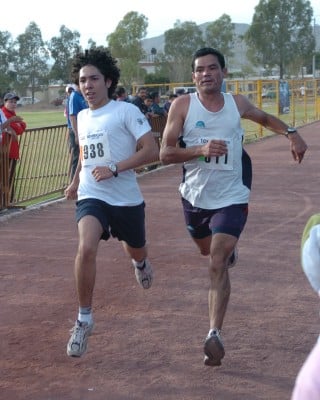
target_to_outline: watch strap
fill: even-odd
[[[285,134],[286,137],[290,136],[289,135],[297,133],[297,129],[295,128],[288,128],[286,133]]]
[[[109,170],[111,171],[114,177],[117,177],[118,176],[118,172],[117,165],[114,163],[112,163],[108,165]]]

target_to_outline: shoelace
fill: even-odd
[[[79,323],[71,329],[71,333],[75,334],[74,335],[73,342],[76,343],[81,343],[87,329],[88,329],[88,325],[86,323],[86,325]]]

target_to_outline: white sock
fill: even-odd
[[[208,336],[212,336],[211,335],[214,331],[215,335],[216,333],[220,334],[220,330],[216,328],[212,328],[214,329],[210,329],[208,335]]]
[[[146,260],[143,260],[139,262],[133,259],[132,258],[132,262],[135,267],[140,269],[143,268],[145,261]]]
[[[92,311],[91,312],[91,307],[82,307],[84,308],[79,307],[78,318],[79,321],[81,322],[85,322],[89,324],[92,324],[93,320]]]

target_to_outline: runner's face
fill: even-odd
[[[99,70],[95,67],[91,65],[87,65],[80,69],[79,78],[79,86],[82,93],[84,97],[88,103],[90,109],[96,109],[101,107],[105,105],[109,100],[108,93],[108,89],[111,84],[110,78],[105,81],[104,77]]]
[[[222,69],[216,56],[209,54],[195,60],[195,66],[194,71],[192,74],[193,81],[195,84],[199,92],[207,93],[207,94],[221,91],[221,86],[227,69]]]

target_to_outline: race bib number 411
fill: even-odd
[[[232,170],[233,168],[233,163],[234,153],[233,142],[232,140],[224,139],[228,149],[228,153],[224,155],[217,157],[206,157],[202,156],[198,158],[198,161],[201,166],[201,168],[211,169],[226,170]],[[206,143],[204,140],[202,143]],[[202,139],[205,140],[207,139]]]

